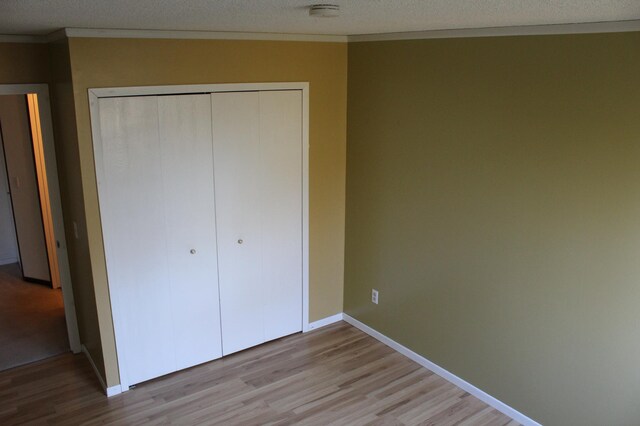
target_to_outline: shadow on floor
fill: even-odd
[[[44,285],[30,283],[22,280],[18,264],[0,265],[0,371],[46,358],[69,351],[69,345],[65,320],[62,293],[59,289],[52,289]]]

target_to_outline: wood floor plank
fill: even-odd
[[[211,362],[140,384],[130,391],[108,399],[103,395],[89,363],[82,355],[66,354],[0,373],[0,425],[32,424],[43,425],[293,425],[343,426],[475,425],[516,426],[516,422],[388,347],[347,324],[342,322],[305,334],[296,334]]]

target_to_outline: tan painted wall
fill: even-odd
[[[542,36],[356,43],[349,45],[348,125],[345,311],[545,425],[637,425],[640,418],[640,331],[640,33]],[[380,291],[379,306],[369,302],[372,286]]]
[[[344,212],[346,129],[346,87],[347,48],[345,44],[327,43],[248,41],[105,39],[70,39],[70,47],[78,133],[78,143],[86,223],[80,215],[76,218],[82,234],[81,239],[88,242],[98,318],[108,387],[119,383],[98,206],[87,94],[87,88],[146,85],[250,82],[310,81],[310,317],[313,321],[342,311],[344,244]]]
[[[65,232],[72,279],[80,339],[87,349],[104,378],[105,372],[97,310],[87,238],[84,232],[76,240],[73,228],[73,221],[77,222],[79,227],[85,223],[83,187],[81,178],[77,131],[68,41],[62,40],[50,45],[51,69],[50,92],[60,187],[65,220]]]

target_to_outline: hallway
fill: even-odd
[[[69,351],[69,345],[65,322],[62,294],[61,290],[54,290],[44,285],[26,282],[22,280],[18,264],[0,265],[0,371],[42,359]]]

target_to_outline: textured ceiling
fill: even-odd
[[[334,1],[274,0],[0,0],[0,34],[43,35],[65,27],[80,28],[183,30],[226,31],[343,35],[450,29],[609,21],[640,19],[640,0],[338,0]],[[308,16],[308,5],[329,2],[341,5],[342,12],[339,18],[313,18]]]

